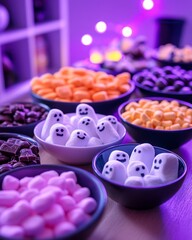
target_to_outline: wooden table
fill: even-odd
[[[167,202],[156,208],[148,210],[132,210],[121,206],[108,197],[106,209],[98,226],[88,240],[182,240],[192,239],[192,140],[178,149],[174,151],[182,157],[186,161],[188,168],[187,175],[183,184],[179,191]],[[41,154],[42,163],[62,164],[52,156],[41,149],[40,156]],[[77,166],[91,172],[92,172],[91,164],[89,165]],[[123,141],[128,142],[132,141],[128,134]]]

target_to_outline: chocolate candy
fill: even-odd
[[[7,171],[13,168],[34,164],[38,164],[40,163],[39,150],[38,146],[34,143],[30,142],[30,141],[14,137],[4,140],[0,139],[0,173]]]
[[[139,73],[134,75],[133,80],[140,85],[153,90],[154,91],[161,91],[166,93],[171,92],[188,93],[192,93],[192,70],[188,71],[183,69],[179,66],[171,67],[173,66],[166,66],[162,68],[156,67],[150,70],[145,70]]]
[[[13,103],[13,104],[2,106],[0,109],[0,126],[3,127],[7,127],[20,126],[36,122],[40,120],[44,120],[46,118],[47,114],[48,111],[44,108],[41,106],[37,105],[33,103]]]

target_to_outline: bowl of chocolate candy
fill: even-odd
[[[139,210],[153,208],[158,206],[169,200],[174,195],[175,195],[182,185],[184,181],[187,171],[187,166],[184,160],[176,154],[166,149],[154,146],[149,143],[131,143],[127,144],[123,144],[110,147],[100,152],[92,161],[92,167],[95,174],[103,183],[110,198],[122,205],[129,208]]]
[[[13,133],[0,133],[0,174],[11,170],[20,167],[22,167],[27,165],[31,165],[40,164],[39,147],[38,143],[33,139],[27,136],[19,134]]]
[[[59,71],[52,74],[48,73],[43,75],[39,77],[34,77],[31,82],[32,97],[35,102],[43,103],[47,105],[51,108],[57,108],[61,110],[65,113],[70,113],[75,112],[77,105],[81,103],[89,103],[93,107],[95,111],[101,114],[113,114],[121,103],[129,99],[135,88],[134,82],[130,81],[131,78],[129,73],[122,73],[116,76],[111,75],[104,72],[98,71],[94,71],[82,68],[66,67],[62,67]]]
[[[22,240],[27,239],[73,240],[78,239],[86,239],[94,230],[98,224],[106,206],[107,196],[104,186],[94,175],[84,170],[70,166],[48,165],[43,165],[27,166],[13,170],[0,176],[0,203],[1,207],[0,224],[0,238],[9,240],[18,239]]]
[[[155,97],[149,97],[145,98],[132,99],[120,105],[118,111],[118,115],[126,129],[128,133],[135,141],[140,143],[144,142],[148,142],[157,146],[163,147],[168,149],[172,149],[177,148],[184,144],[190,140],[192,135],[192,104],[181,100],[175,100],[171,98]]]
[[[134,80],[136,86],[144,96],[150,96],[169,97],[182,100],[187,101],[192,103],[192,71],[190,70],[185,70],[183,69],[179,66],[166,66],[164,67],[158,67],[152,68],[149,70],[144,70],[138,73],[133,76],[133,82]]]
[[[97,114],[94,110],[89,104],[82,103],[77,106],[75,113],[71,113],[65,114],[59,109],[51,109],[48,114],[46,119],[38,124],[37,125],[34,130],[34,136],[37,141],[43,148],[46,151],[61,162],[64,163],[75,165],[87,164],[91,162],[93,158],[97,153],[105,148],[115,144],[121,143],[126,134],[126,130],[124,126],[119,122],[115,116],[111,115],[105,115]]]
[[[41,121],[45,119],[49,110],[49,107],[43,104],[34,103],[28,102],[16,102],[14,103],[8,104],[1,106],[0,107],[0,132],[21,133],[28,136],[33,137],[33,131],[36,124]]]

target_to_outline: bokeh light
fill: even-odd
[[[125,37],[130,37],[132,34],[132,29],[129,27],[127,26],[123,28],[122,31],[122,35]]]
[[[93,40],[91,35],[87,34],[83,35],[81,39],[81,43],[84,45],[90,45],[91,44]]]
[[[95,30],[100,33],[104,33],[105,32],[107,28],[107,24],[105,22],[101,21],[100,21],[98,22],[97,22],[95,26]]]
[[[144,0],[143,3],[143,8],[146,10],[151,10],[154,6],[154,2],[151,0]]]

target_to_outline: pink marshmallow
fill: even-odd
[[[20,180],[20,186],[23,187],[27,187],[28,183],[34,178],[31,177],[25,177],[21,179]]]
[[[6,237],[10,239],[23,239],[24,235],[23,228],[19,226],[12,226],[6,225],[2,227],[0,233],[0,235]]]
[[[39,239],[43,240],[44,239],[50,239],[54,238],[54,233],[52,229],[50,228],[46,228],[46,227],[42,230],[43,231],[39,233],[38,238]]]
[[[79,189],[73,193],[73,196],[76,202],[80,202],[81,200],[86,198],[90,196],[90,190],[88,188],[84,187],[83,187]]]
[[[78,208],[74,209],[69,212],[68,212],[67,216],[69,221],[70,222],[75,225],[78,226],[82,225],[83,223],[87,222],[90,217],[91,216],[89,216],[85,213],[84,212],[81,208]]]
[[[55,237],[64,236],[65,236],[76,230],[76,229],[75,225],[69,222],[61,222],[60,224],[56,225],[56,226],[54,230]]]
[[[95,199],[91,197],[87,197],[89,198],[86,198],[80,201],[77,206],[82,209],[83,209],[84,212],[88,214],[93,213],[95,210],[97,206],[97,203]]]
[[[37,215],[34,215],[30,217],[23,222],[22,226],[26,235],[29,236],[38,236],[39,233],[43,231],[45,223],[44,224],[44,220],[41,216]]]
[[[66,190],[70,193],[68,194],[73,194],[78,188],[78,187],[75,181],[73,180],[75,179],[69,178],[65,180],[65,186]]]
[[[28,188],[31,189],[35,188],[36,189],[40,190],[46,186],[46,182],[44,178],[41,176],[36,176],[32,179],[31,180],[28,184]]]
[[[60,175],[54,170],[49,170],[51,171],[46,171],[40,174],[40,176],[41,176],[47,181],[53,177],[57,177]]]
[[[44,219],[45,223],[49,225],[49,226],[53,226],[56,225],[63,220],[64,220],[65,216],[64,215],[64,211],[62,207],[58,204],[54,204],[49,210],[45,212],[42,216]]]
[[[47,186],[40,191],[40,193],[44,193],[49,192],[55,195],[56,198],[60,198],[60,197],[68,194],[67,190],[63,190],[60,188],[56,186],[49,185]]]
[[[4,190],[17,190],[19,187],[20,183],[19,179],[10,175],[8,175],[3,179],[2,188]]]
[[[60,198],[59,202],[64,210],[66,212],[70,211],[75,208],[76,204],[75,199],[74,201],[73,197],[69,196],[64,196]]]
[[[7,208],[5,207],[1,207],[0,205],[0,217],[1,215]]]
[[[28,217],[31,215],[32,211],[28,202],[24,200],[21,200],[17,202],[12,208],[8,208],[8,209],[4,211],[0,217],[0,223],[4,225],[17,225],[21,223],[23,221]]]
[[[32,198],[33,198],[39,194],[39,191],[36,189],[26,189],[26,190],[20,193],[20,197],[21,199],[25,199],[25,200],[30,202]]]
[[[72,171],[69,171],[61,173],[60,177],[66,179],[71,178],[76,182],[77,182],[77,178],[76,174]]]
[[[9,207],[15,204],[19,199],[19,193],[13,190],[7,190],[3,191],[4,190],[0,191],[0,206],[2,206]]]
[[[55,201],[55,195],[50,192],[46,192],[48,193],[44,193],[39,195],[35,197],[31,200],[31,205],[32,209],[36,211],[36,212],[41,214],[42,213],[46,211],[51,208]]]
[[[64,188],[65,184],[65,179],[58,177],[54,177],[50,179],[49,178],[48,185],[56,186],[62,189]]]

